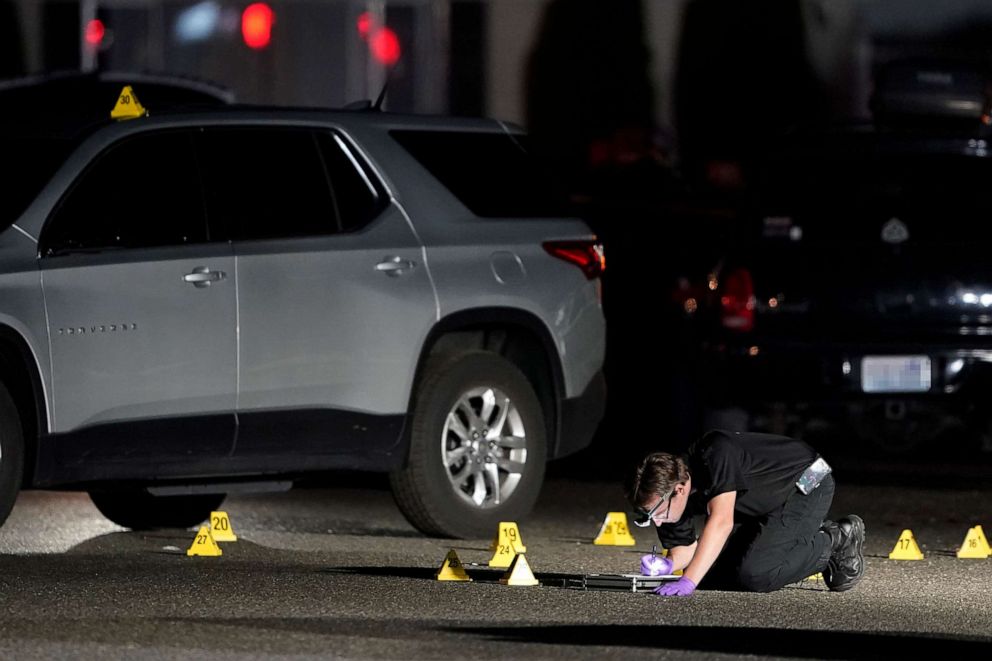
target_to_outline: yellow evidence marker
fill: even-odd
[[[493,555],[487,565],[496,568],[509,568],[516,554],[526,552],[526,548],[523,544],[517,524],[513,522],[500,522],[497,535],[490,546]]]
[[[516,553],[526,553],[526,547],[522,542],[522,538],[517,523],[513,522],[500,522],[498,526],[497,534],[492,541],[489,548],[489,552],[495,552],[501,540],[506,540],[513,548]]]
[[[593,543],[597,545],[632,546],[636,543],[630,532],[628,526],[625,512],[609,512],[606,517],[598,534]]]
[[[450,581],[471,582],[472,580],[467,574],[454,548],[450,549],[445,558],[441,566],[435,574],[436,581]]]
[[[235,542],[238,538],[232,528],[228,514],[224,511],[213,511],[210,515],[210,525],[212,538],[216,542]]]
[[[508,570],[500,580],[500,584],[511,586],[535,586],[540,584],[534,575],[524,554],[516,554]]]
[[[222,551],[213,538],[211,534],[208,526],[205,525],[200,527],[192,544],[187,551],[187,556],[200,556],[213,557],[222,555]]]
[[[910,529],[904,529],[888,558],[892,560],[923,560],[924,556],[919,547]]]
[[[147,110],[141,105],[134,93],[132,87],[128,85],[124,87],[115,106],[111,112],[111,119],[122,120],[133,119],[145,116],[148,114]]]
[[[980,525],[970,528],[961,547],[956,553],[956,557],[960,558],[975,559],[985,559],[992,555],[992,551]]]

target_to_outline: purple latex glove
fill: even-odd
[[[689,596],[695,591],[696,585],[692,580],[682,575],[677,581],[665,583],[654,590],[654,593],[663,596]]]
[[[641,557],[641,574],[648,576],[658,576],[671,574],[673,566],[672,561],[666,557],[662,557],[652,554],[647,554]]]

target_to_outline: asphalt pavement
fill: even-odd
[[[502,571],[487,569],[489,539],[453,541],[423,537],[403,520],[381,478],[345,475],[341,486],[229,498],[225,505],[240,541],[222,545],[222,558],[187,558],[194,531],[127,532],[102,518],[83,493],[24,492],[0,535],[0,658],[200,659],[339,658],[410,659],[598,658],[616,653],[644,658],[739,658],[745,656],[807,658],[986,658],[992,650],[992,560],[963,560],[953,556],[971,525],[992,529],[992,485],[947,486],[846,484],[841,474],[832,515],[860,513],[868,528],[866,577],[851,593],[830,593],[821,582],[807,581],[770,594],[700,591],[688,598],[660,598],[648,593],[585,591],[559,587],[568,575],[636,571],[639,555],[650,550],[654,531],[634,530],[635,547],[601,547],[591,543],[608,511],[625,509],[618,485],[612,482],[549,478],[534,516],[519,522],[529,562],[542,586],[508,587],[498,583]],[[470,583],[443,583],[433,579],[448,549],[455,548],[474,580]],[[904,528],[912,529],[927,559],[900,563],[886,559]]]

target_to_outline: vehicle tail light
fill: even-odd
[[[748,270],[742,268],[730,272],[724,279],[720,300],[721,304],[721,320],[724,327],[730,329],[744,332],[754,330],[756,301],[752,277]]]
[[[602,245],[593,239],[588,241],[563,241],[547,242],[543,244],[544,249],[550,254],[558,258],[578,266],[583,272],[587,278],[591,280],[602,276],[605,271],[606,265],[605,253]]]

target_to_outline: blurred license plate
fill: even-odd
[[[865,356],[861,364],[862,390],[867,393],[904,392],[927,392],[931,386],[931,361],[929,356]]]

